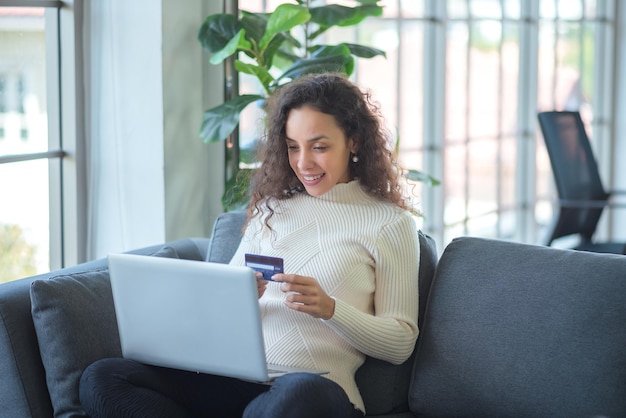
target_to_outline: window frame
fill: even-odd
[[[541,243],[546,225],[539,224],[536,214],[538,204],[555,201],[556,196],[537,196],[538,167],[537,163],[538,141],[542,141],[537,125],[539,68],[539,38],[540,8],[545,0],[519,1],[519,15],[503,13],[508,2],[499,0],[502,16],[488,19],[505,26],[509,20],[518,27],[519,67],[516,104],[517,129],[514,133],[516,154],[515,158],[514,201],[508,208],[502,204],[501,185],[496,183],[495,197],[497,206],[492,212],[476,214],[478,218],[493,214],[497,217],[490,237],[514,240],[529,243]],[[465,206],[465,215],[456,223],[447,225],[444,215],[447,197],[445,189],[446,181],[446,105],[446,54],[449,16],[447,10],[448,1],[423,0],[423,16],[412,18],[424,26],[424,48],[422,57],[424,102],[423,115],[423,144],[421,148],[423,171],[442,181],[441,187],[422,187],[419,199],[426,217],[422,228],[444,247],[456,232],[471,234],[472,214],[467,211],[470,197],[467,183],[460,204]],[[584,13],[578,23],[583,27],[590,25],[597,29],[593,60],[595,69],[592,104],[594,112],[593,130],[598,142],[597,157],[608,184],[615,169],[610,163],[615,143],[609,143],[615,116],[611,110],[615,97],[611,86],[615,81],[615,42],[618,6],[614,0],[597,0],[591,17]],[[407,20],[402,15],[402,0],[391,1],[398,14],[379,18],[396,23],[396,27]],[[470,13],[471,0],[467,0],[468,16],[458,19],[469,27],[477,20]],[[493,163],[498,171],[502,165],[501,155],[499,150]],[[515,223],[513,231],[510,224],[504,229],[505,211],[509,220],[513,219]],[[465,153],[473,140],[466,133]],[[606,236],[611,229],[609,223],[603,230]],[[551,0],[556,7],[565,0]],[[398,92],[396,108],[402,100]],[[581,2],[583,8],[592,3]],[[354,75],[359,82],[359,75],[357,70]],[[354,27],[356,37],[360,28]],[[582,62],[578,67],[582,74]],[[465,177],[470,175],[466,168]]]
[[[46,74],[48,122],[48,150],[44,152],[0,156],[0,164],[8,164],[47,159],[49,168],[49,269],[54,270],[86,261],[86,239],[86,172],[84,138],[85,109],[82,92],[83,78],[82,28],[83,0],[59,1],[17,0],[0,0],[0,7],[13,7],[46,8],[45,16],[46,32]]]

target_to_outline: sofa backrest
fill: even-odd
[[[241,240],[243,232],[243,227],[247,218],[246,211],[242,210],[238,210],[219,214],[216,219],[213,226],[210,243],[207,252],[206,261],[220,263],[229,263],[236,251]]]
[[[418,346],[410,398],[410,411],[419,416],[458,417],[466,416],[501,417],[618,417],[626,414],[626,256],[580,252],[485,239],[464,237],[456,239],[447,246],[439,262],[431,290]]]
[[[415,353],[401,365],[393,365],[387,362],[368,357],[356,374],[356,380],[365,404],[368,415],[377,415],[408,411],[408,394]],[[225,263],[229,262],[236,250],[241,238],[242,229],[246,219],[246,211],[234,211],[219,215],[214,225],[211,242],[207,254],[207,261]],[[429,236],[419,231],[420,251],[419,283],[420,301],[418,324],[421,328],[424,312],[431,283],[437,263],[438,256],[434,240]]]
[[[384,415],[405,412],[409,410],[408,403],[408,396],[416,351],[415,349],[411,356],[403,363],[399,365],[393,365],[387,362],[370,357],[367,357],[364,363],[357,372],[355,377],[366,408],[368,416],[373,415]],[[435,242],[430,236],[419,231],[420,251],[419,280],[419,310],[418,325],[421,330],[428,297],[438,258]]]

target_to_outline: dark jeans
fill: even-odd
[[[154,418],[193,417],[225,417],[302,418],[339,417],[352,418],[363,417],[362,413],[354,407],[341,387],[327,378],[307,373],[295,373],[280,377],[271,385],[262,384],[224,377],[152,366],[121,358],[112,358],[97,361],[86,369],[80,380],[80,401],[88,415],[93,418],[106,417],[150,417]]]

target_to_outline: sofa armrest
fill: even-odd
[[[46,384],[45,373],[40,354],[31,312],[30,286],[33,281],[49,279],[56,276],[85,272],[105,268],[107,264],[106,257],[74,266],[31,277],[18,280],[0,285],[0,377],[0,408],[6,416],[17,417],[51,417],[52,407]],[[152,254],[165,245],[172,247],[182,259],[205,260],[210,238],[186,238],[162,244],[158,244],[130,251],[135,254]]]
[[[17,418],[42,417],[49,418],[52,414],[52,407],[46,385],[45,376],[31,314],[30,295],[30,284],[36,278],[26,278],[0,285],[0,376],[0,406],[3,415]]]
[[[176,252],[179,258],[200,261],[205,261],[209,246],[212,240],[211,238],[185,238],[163,244],[138,250],[130,251],[130,253],[145,254],[149,254],[165,245],[173,248]]]

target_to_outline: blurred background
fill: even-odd
[[[272,11],[283,1],[245,0],[220,2],[206,0],[172,1],[50,1],[0,0],[0,283],[140,246],[188,236],[207,236],[219,211],[224,182],[224,144],[203,144],[198,135],[203,110],[222,101],[228,78],[222,68],[211,66],[195,35],[206,15],[236,8],[254,12]],[[331,30],[324,43],[355,42],[385,50],[387,56],[358,61],[352,78],[371,93],[380,104],[389,130],[399,139],[401,166],[423,171],[441,182],[433,187],[417,181],[409,189],[422,213],[421,228],[435,239],[440,250],[456,236],[469,235],[542,244],[554,214],[556,194],[551,168],[537,121],[539,110],[580,110],[606,186],[626,189],[622,157],[626,157],[623,114],[626,95],[625,4],[612,0],[384,0],[384,16],[368,18],[355,27]],[[263,112],[252,105],[243,113],[238,137],[243,150],[260,136]],[[616,239],[626,238],[625,213],[605,213],[598,236]],[[244,76],[239,79],[240,93],[258,92],[259,87]],[[311,6],[329,3],[355,6],[355,1],[310,1]]]

